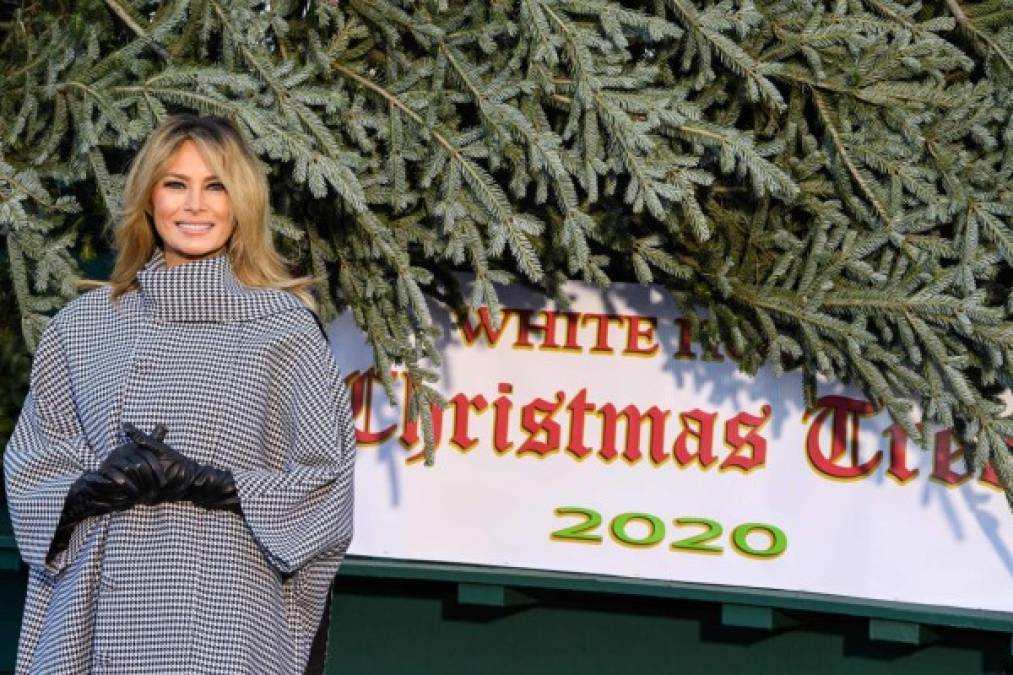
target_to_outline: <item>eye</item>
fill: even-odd
[[[162,186],[172,189],[178,189],[187,187],[182,181],[172,179],[164,182]]]
[[[207,185],[209,190],[224,191],[226,187],[220,182],[212,182]]]

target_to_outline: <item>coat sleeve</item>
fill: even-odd
[[[311,332],[302,333],[280,355],[286,374],[272,404],[282,416],[285,441],[285,467],[279,470],[232,468],[243,515],[250,530],[271,564],[283,575],[292,574],[311,561],[320,557],[341,558],[351,542],[353,526],[353,477],[356,446],[349,394],[329,347],[314,324]]]
[[[4,454],[4,476],[8,505],[16,541],[22,557],[26,563],[51,575],[57,575],[74,557],[98,519],[88,518],[76,527],[67,547],[46,561],[70,486],[87,469],[94,468],[95,455],[84,434],[72,393],[69,367],[61,343],[58,315],[49,321],[41,336],[33,358],[28,391],[18,419]]]

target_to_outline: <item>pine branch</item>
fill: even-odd
[[[945,0],[945,4],[961,27],[973,36],[975,40],[984,43],[987,48],[987,53],[995,53],[1003,63],[1008,73],[1013,74],[1013,55],[1002,48],[989,34],[975,26],[964,11],[959,0]]]
[[[812,97],[821,119],[833,141],[833,145],[839,157],[846,167],[851,178],[861,189],[878,214],[883,226],[889,227],[893,220],[882,200],[871,186],[868,180],[862,173],[853,159],[841,137],[841,133],[834,122],[827,105],[820,93],[813,91]]]
[[[169,54],[162,46],[151,40],[139,22],[140,17],[136,17],[132,12],[130,6],[125,6],[116,0],[104,0],[107,7],[133,32],[140,38],[146,42],[162,59],[169,60]]]

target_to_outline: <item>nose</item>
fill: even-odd
[[[199,187],[188,191],[184,208],[189,211],[200,211],[202,208],[202,191]]]

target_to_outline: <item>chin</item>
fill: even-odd
[[[216,254],[224,248],[225,242],[203,245],[196,245],[192,242],[178,245],[171,241],[162,243],[167,255],[173,253],[178,256],[186,258],[197,258],[208,257]]]

